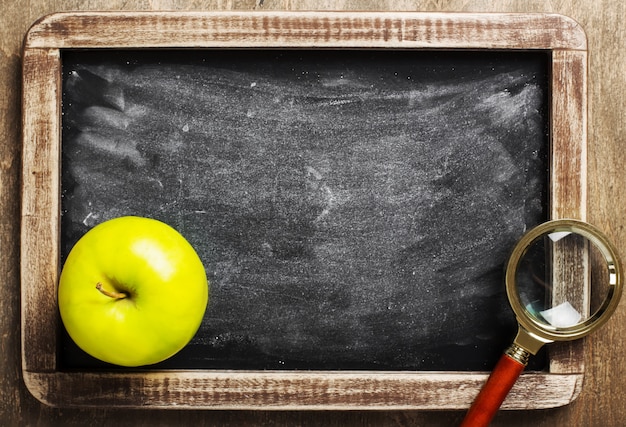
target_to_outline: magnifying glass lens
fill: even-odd
[[[578,327],[601,315],[611,298],[613,286],[610,260],[607,260],[606,251],[584,235],[572,229],[567,230],[549,230],[535,238],[527,247],[525,252],[518,261],[515,277],[517,297],[522,310],[537,326],[546,330],[557,330]]]

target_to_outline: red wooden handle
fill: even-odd
[[[500,359],[496,366],[470,408],[461,424],[461,427],[471,427],[488,426],[521,373],[526,366],[505,353]]]

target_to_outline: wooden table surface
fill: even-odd
[[[227,411],[125,410],[100,408],[78,409],[57,409],[46,407],[30,396],[22,381],[20,359],[19,207],[20,193],[20,76],[22,39],[31,24],[38,18],[51,12],[73,10],[255,10],[373,10],[504,12],[551,12],[567,15],[578,21],[586,31],[589,43],[588,204],[588,220],[602,228],[616,242],[622,258],[626,259],[626,198],[621,192],[626,183],[626,175],[620,171],[626,160],[626,151],[621,146],[626,144],[626,24],[626,1],[610,0],[600,2],[567,0],[400,0],[396,1],[302,0],[213,0],[3,0],[0,21],[0,309],[0,425],[72,426],[93,425],[140,426],[195,425],[244,426],[253,425],[294,426],[371,426],[456,425],[463,418],[463,412],[380,411],[322,412]],[[521,426],[623,426],[626,419],[626,406],[623,402],[626,379],[622,372],[626,364],[626,345],[621,328],[626,322],[626,303],[621,303],[616,314],[604,328],[586,340],[585,355],[586,375],[582,393],[572,404],[561,408],[537,411],[500,412],[492,425]]]

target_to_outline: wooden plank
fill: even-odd
[[[587,53],[582,51],[573,51],[557,50],[553,52],[552,115],[552,123],[551,190],[553,197],[551,208],[551,218],[570,218],[586,220],[586,207],[587,189],[586,185],[587,161],[586,131],[587,127]]]
[[[552,100],[551,177],[551,192],[552,196],[551,211],[551,218],[563,218],[586,219],[587,181],[587,66],[587,53],[583,51],[574,51],[558,50],[553,52],[552,88]],[[549,347],[550,361],[550,371],[556,373],[584,372],[584,340],[575,342],[555,343]]]
[[[54,49],[29,49],[24,53],[23,66],[23,92],[28,95],[23,97],[23,141],[21,256],[22,308],[22,361],[25,371],[47,372],[56,369],[56,338],[57,322],[56,287],[58,276],[58,265],[60,198],[60,161],[60,98],[61,88],[59,51]]]
[[[406,13],[278,12],[236,13],[230,12],[205,13],[199,12],[141,12],[137,13],[119,12],[55,13],[42,19],[29,31],[25,43],[27,47],[85,48],[114,47],[310,47],[337,47],[338,42],[343,46],[396,48],[400,47],[445,48],[478,48],[569,49],[586,50],[586,39],[584,33],[576,22],[561,15],[545,14],[504,14]]]
[[[54,406],[91,406],[145,408],[167,408],[190,409],[195,408],[241,410],[340,410],[423,409],[428,410],[457,409],[469,406],[475,394],[487,377],[487,373],[427,373],[391,372],[383,374],[373,372],[291,372],[177,371],[179,372],[78,373],[30,374],[29,379],[31,390],[37,390],[39,400]],[[583,379],[582,375],[548,375],[533,373],[522,376],[503,404],[503,409],[535,409],[559,407],[570,403],[572,397],[563,390],[579,391]],[[80,390],[80,393],[68,393],[63,390]]]

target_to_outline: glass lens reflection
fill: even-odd
[[[569,328],[580,324],[598,312],[604,305],[609,295],[610,275],[608,264],[602,252],[589,240],[583,236],[570,231],[558,231],[539,236],[529,247],[520,260],[516,272],[516,281],[519,300],[532,319],[549,329]]]

